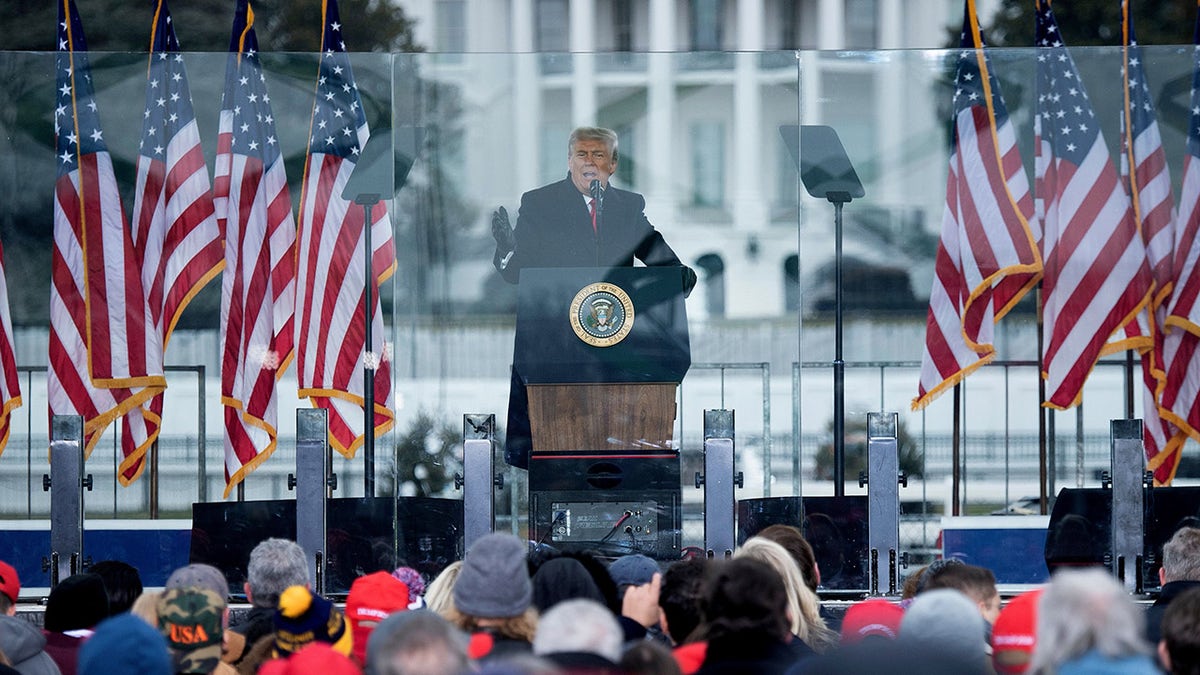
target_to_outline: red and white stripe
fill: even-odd
[[[378,287],[394,270],[394,255],[391,251],[391,226],[385,202],[372,207],[373,272],[372,285],[372,345],[369,353],[364,350],[364,297],[365,271],[363,225],[365,215],[363,208],[340,197],[356,163],[333,155],[314,153],[309,157],[302,195],[300,220],[297,317],[297,331],[299,396],[311,397],[313,405],[328,410],[331,446],[347,457],[353,457],[364,441],[364,368],[368,359],[376,369],[374,381],[374,422],[377,435],[391,429],[394,420],[389,351],[387,347]]]
[[[1107,339],[1127,324],[1148,302],[1150,275],[1143,246],[1127,198],[1100,135],[1078,167],[1053,155],[1050,144],[1040,137],[1041,117],[1036,120],[1036,203],[1044,232],[1042,242],[1044,266],[1044,323],[1050,331],[1043,350],[1043,376],[1046,381],[1048,406],[1064,410],[1080,403],[1084,382],[1099,358],[1106,352]]]
[[[107,151],[78,156],[79,169],[57,180],[54,210],[54,248],[52,260],[51,325],[48,384],[50,415],[83,415],[86,448],[88,455],[110,422],[164,389],[161,346],[153,338],[154,332],[142,289],[135,255],[117,189],[110,156]],[[141,457],[125,457],[122,467],[137,462]]]
[[[3,248],[0,244],[0,454],[4,449],[10,436],[12,411],[22,405],[20,381],[14,347],[14,342],[7,283],[3,265]]]
[[[292,358],[295,291],[295,228],[282,157],[265,167],[259,159],[232,151],[233,112],[222,110],[215,178],[217,213],[225,235],[225,265],[222,288],[222,402],[225,407],[225,496],[275,450],[278,425],[276,383]]]

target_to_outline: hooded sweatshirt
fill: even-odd
[[[0,650],[13,662],[13,668],[23,675],[60,675],[60,671],[53,660],[44,650],[46,639],[40,630],[28,621],[12,616],[0,615]]]

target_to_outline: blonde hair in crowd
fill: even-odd
[[[428,586],[424,598],[427,608],[446,618],[448,610],[454,608],[453,593],[453,588],[462,566],[462,560],[451,562]]]
[[[819,598],[805,583],[800,569],[785,548],[776,542],[760,537],[752,537],[734,552],[734,558],[745,557],[756,559],[768,564],[781,576],[788,596],[788,610],[791,632],[819,653],[825,651],[837,643],[837,635],[827,627],[819,613],[820,609]]]

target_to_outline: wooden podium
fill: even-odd
[[[640,552],[664,558],[679,549],[679,451],[673,437],[676,417],[676,391],[691,363],[680,267],[523,269],[519,292],[514,366],[527,391],[532,448],[529,465],[531,539],[566,548],[611,548],[613,553]],[[620,521],[620,531],[609,524]]]

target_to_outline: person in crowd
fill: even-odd
[[[1160,627],[1165,610],[1174,599],[1187,590],[1200,586],[1200,528],[1190,527],[1180,527],[1163,546],[1159,575],[1161,590],[1158,598],[1146,611],[1146,635],[1151,644],[1157,644],[1161,637]]]
[[[425,580],[419,571],[409,566],[399,566],[391,573],[393,577],[405,584],[409,591],[409,609],[417,609],[425,606],[424,597],[426,590]]]
[[[848,608],[842,620],[840,638],[840,645],[853,645],[861,642],[878,639],[894,640],[898,637],[900,625],[904,615],[904,609],[897,604],[881,598],[870,598],[854,604]]]
[[[682,671],[671,650],[656,641],[642,641],[625,650],[618,663],[620,670],[627,675],[682,675]]]
[[[839,636],[827,627],[820,615],[820,601],[814,592],[805,584],[803,576],[795,561],[781,545],[773,541],[756,536],[749,539],[734,552],[734,557],[751,557],[762,561],[771,566],[784,582],[786,591],[791,633],[796,641],[815,653],[823,653],[837,644]]]
[[[258,675],[362,675],[362,669],[350,658],[338,651],[332,646],[323,642],[314,642],[306,645],[295,653],[285,658],[274,659],[265,663],[258,671]]]
[[[921,591],[904,613],[897,638],[900,649],[908,657],[910,667],[920,666],[930,673],[962,675],[989,675],[992,671],[986,636],[986,623],[973,600],[958,590],[946,588]]]
[[[967,564],[946,566],[932,573],[927,573],[922,592],[944,588],[950,588],[959,591],[975,602],[989,629],[994,623],[1000,611],[1001,599],[996,585],[994,573],[989,569],[979,566]]]
[[[88,568],[89,572],[99,575],[103,580],[109,603],[109,615],[113,616],[130,610],[134,602],[143,591],[143,586],[138,569],[125,562],[118,560],[105,560],[93,564]]]
[[[346,600],[345,612],[353,638],[352,656],[355,663],[361,666],[365,664],[367,643],[370,635],[380,622],[393,613],[408,610],[412,603],[408,586],[389,573],[381,571],[359,577],[353,581]]]
[[[1160,663],[1163,669],[1172,675],[1200,675],[1200,588],[1192,588],[1177,595],[1173,601],[1163,614],[1161,625],[1161,638],[1157,645],[1157,651]]]
[[[1032,655],[1037,639],[1037,607],[1043,589],[1038,588],[1021,594],[1010,600],[1000,611],[992,630],[993,665],[997,675],[1019,675],[1028,671]]]
[[[342,611],[331,601],[314,593],[306,586],[297,585],[288,588],[280,595],[279,604],[274,617],[274,644],[273,657],[277,658],[290,656],[311,642],[325,642],[348,658],[352,653],[353,635]]]
[[[796,563],[803,575],[805,584],[815,595],[821,582],[821,575],[814,550],[798,527],[781,523],[771,525],[758,532],[755,536],[773,541],[783,546]],[[835,633],[839,631],[841,615],[821,605],[820,615],[826,626]]]
[[[232,666],[221,661],[225,628],[227,624],[228,612],[225,595],[200,586],[187,585],[169,587],[163,592],[157,605],[158,627],[166,640],[172,659],[174,674],[232,675],[237,672]],[[227,590],[222,576],[222,591]]]
[[[268,538],[258,543],[251,551],[247,567],[247,576],[243,589],[251,609],[238,621],[232,624],[227,634],[226,652],[222,659],[238,667],[252,650],[259,662],[268,657],[273,645],[274,617],[282,592],[293,585],[307,586],[311,584],[306,556],[302,548],[295,541],[279,538]]]
[[[469,655],[478,661],[502,658],[511,654],[529,653],[537,624],[536,610],[532,606],[532,586],[526,562],[527,544],[513,535],[492,532],[478,539],[467,552],[453,589],[454,606],[446,611],[447,618],[456,626],[471,635]]]
[[[658,602],[661,588],[661,571],[656,561],[642,554],[629,554],[618,558],[608,565],[609,574],[617,589],[617,598],[620,605],[619,621],[627,644],[644,639],[655,639],[668,646],[670,640],[663,634],[659,624],[660,614]]]
[[[741,557],[710,562],[706,575],[702,612],[708,643],[704,661],[697,673],[704,675],[754,673],[768,674],[785,672],[803,656],[787,644],[791,639],[786,590],[782,578],[768,564],[753,558]]]
[[[539,614],[543,614],[552,607],[562,601],[580,598],[592,600],[603,604],[605,599],[588,571],[578,559],[564,556],[545,561],[532,575],[532,601]]]
[[[611,186],[610,178],[616,171],[619,158],[617,133],[600,127],[580,127],[573,131],[567,141],[567,175],[564,179],[523,194],[515,230],[510,223],[506,210],[502,207],[493,214],[492,229],[496,244],[493,263],[506,282],[518,283],[522,269],[566,267],[595,268],[631,267],[637,259],[649,266],[681,267],[684,292],[689,292],[697,280],[694,271],[684,265],[645,215],[645,200],[642,195]],[[527,469],[531,444],[527,394],[519,373],[513,368],[506,433],[505,459],[511,465]]]
[[[99,624],[92,635],[82,646],[78,655],[78,675],[114,675],[118,674],[157,675],[169,675],[173,673],[172,658],[165,639],[161,633],[144,620],[130,613],[124,613],[106,619]]]
[[[149,591],[143,591],[134,602],[129,611],[134,615],[144,619],[147,623],[153,627],[157,627],[157,604],[162,595],[162,591],[151,590]]]
[[[419,609],[411,611],[393,614],[383,620],[371,635],[367,645],[366,658],[367,672],[373,675],[425,675],[466,673],[470,665],[467,652],[468,640],[466,635],[430,609]]]
[[[595,600],[578,598],[560,602],[555,605],[540,618],[532,645],[533,653],[555,663],[569,673],[584,674],[615,674],[619,672],[618,662],[621,656],[624,633],[611,611]]]
[[[426,607],[444,617],[448,615],[449,611],[453,608],[453,588],[461,570],[462,560],[457,560],[448,565],[435,577],[426,590],[424,598]]]
[[[675,562],[669,566],[663,574],[659,593],[660,621],[664,631],[673,643],[673,655],[683,675],[690,675],[699,669],[704,659],[707,643],[700,634],[704,579],[708,562],[706,558],[698,557]]]
[[[1144,638],[1144,617],[1123,587],[1107,570],[1096,568],[1075,570],[1064,568],[1055,573],[1044,589],[1037,608],[1037,639],[1029,671],[1036,675],[1076,675],[1084,673],[1126,673],[1132,675],[1158,673],[1157,667],[1150,655],[1151,648]]]
[[[45,650],[55,662],[64,675],[75,675],[79,649],[97,624],[108,617],[108,597],[101,577],[91,573],[81,573],[67,577],[51,590],[46,602],[43,627],[46,640]]]
[[[32,623],[16,617],[17,604],[21,588],[19,576],[13,566],[0,560],[0,654],[6,655],[13,667],[23,675],[58,675],[60,671],[51,656],[45,652],[46,638]]]

